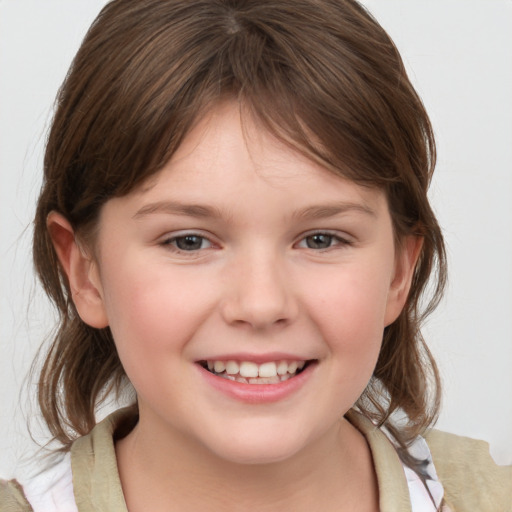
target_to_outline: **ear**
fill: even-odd
[[[385,326],[388,326],[396,320],[400,314],[406,302],[409,293],[414,272],[423,244],[423,238],[416,236],[407,236],[401,243],[397,251],[395,265],[395,270],[388,295],[385,320]]]
[[[108,321],[104,305],[101,284],[97,266],[92,257],[77,242],[74,231],[67,219],[57,212],[50,212],[47,221],[47,227],[62,268],[67,278],[72,298],[79,315],[84,322],[92,327],[101,328],[108,326]]]

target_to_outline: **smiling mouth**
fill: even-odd
[[[314,360],[303,361],[305,360],[289,361],[286,360],[267,362],[259,364],[249,361],[238,361],[205,360],[198,362],[202,367],[211,373],[221,378],[247,384],[277,384],[287,380],[296,376],[306,369]]]

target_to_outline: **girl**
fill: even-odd
[[[446,278],[443,238],[426,196],[435,163],[434,141],[428,117],[404,70],[396,48],[379,25],[355,1],[115,0],[106,6],[92,26],[61,90],[45,156],[45,177],[35,219],[34,260],[43,285],[60,312],[60,326],[39,378],[39,404],[53,437],[62,444],[62,458],[22,486],[14,481],[2,483],[0,503],[7,510],[61,511],[216,510],[309,510],[344,511],[509,510],[512,502],[510,469],[495,466],[482,444],[430,431],[439,408],[439,382],[436,366],[421,338],[420,323],[439,301]],[[135,402],[96,425],[95,414],[100,403],[134,386]],[[434,288],[429,303],[423,297],[430,277]]]

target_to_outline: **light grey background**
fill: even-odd
[[[444,405],[438,428],[489,441],[494,458],[501,463],[512,463],[512,55],[512,0],[368,0],[364,2],[394,39],[432,118],[438,142],[439,164],[430,195],[446,235],[450,267],[450,286],[445,299],[426,327],[426,337],[439,362],[444,382]],[[37,413],[25,403],[36,394],[34,387],[23,387],[33,354],[53,324],[53,314],[35,283],[30,262],[30,226],[40,181],[45,134],[51,117],[53,98],[87,28],[105,2],[101,0],[3,0],[0,7],[0,475],[24,474],[23,462],[32,460],[33,447],[25,427],[27,419],[37,420]]]

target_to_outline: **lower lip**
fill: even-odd
[[[284,381],[274,384],[250,384],[242,383],[217,376],[204,368],[198,364],[202,376],[212,387],[226,395],[239,401],[254,404],[259,404],[277,402],[286,398],[300,390],[310,378],[317,364],[312,362],[299,374]]]

